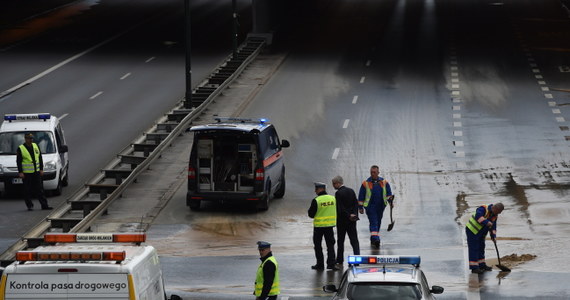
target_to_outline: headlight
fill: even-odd
[[[57,165],[55,161],[51,161],[44,164],[44,171],[55,171],[57,169]]]

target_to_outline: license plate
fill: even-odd
[[[12,184],[21,184],[23,183],[22,178],[13,178],[12,180]]]

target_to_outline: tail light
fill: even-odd
[[[188,172],[188,179],[192,179],[192,180],[196,179],[196,172],[195,168],[194,168],[190,166],[189,165]]]
[[[264,174],[264,169],[262,168],[260,168],[255,171],[255,180],[258,181],[263,181],[265,177]]]

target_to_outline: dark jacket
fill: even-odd
[[[261,299],[265,299],[268,295],[272,287],[275,276],[276,268],[275,264],[271,261],[269,261],[264,264],[263,269],[263,277],[264,283],[262,291],[260,297]],[[272,256],[272,252],[269,252],[266,256],[259,258],[263,262],[262,263],[270,257]]]
[[[23,172],[22,163],[22,155],[21,150],[18,146],[17,151],[17,156],[16,160],[18,169],[18,172],[21,173]],[[35,163],[35,157],[33,149],[33,146],[28,146],[28,145],[24,143],[23,145],[24,145],[30,154],[32,158],[32,159]],[[41,150],[40,151],[39,160],[39,164],[40,170],[36,170],[38,172],[43,169],[43,160]]]
[[[355,193],[353,189],[343,186],[342,186],[336,191],[335,195],[337,208],[337,224],[340,223],[345,224],[350,222],[349,218],[351,214],[358,216],[358,201]]]

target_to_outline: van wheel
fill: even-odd
[[[67,167],[66,172],[66,174],[64,178],[63,178],[61,182],[62,186],[66,187],[67,185],[68,187],[69,179],[68,181],[69,175],[69,170]]]
[[[277,198],[281,198],[284,196],[285,192],[286,183],[285,178],[285,174],[283,170],[281,177],[280,185],[278,190],[274,193],[274,197]]]
[[[192,200],[189,202],[189,206],[192,211],[199,211],[200,209],[201,201],[199,200]]]
[[[62,181],[58,181],[58,184],[55,190],[51,191],[51,194],[54,196],[60,196],[62,193]]]
[[[268,195],[262,198],[262,199],[258,201],[257,206],[257,210],[260,211],[267,211],[269,206],[269,197]]]

